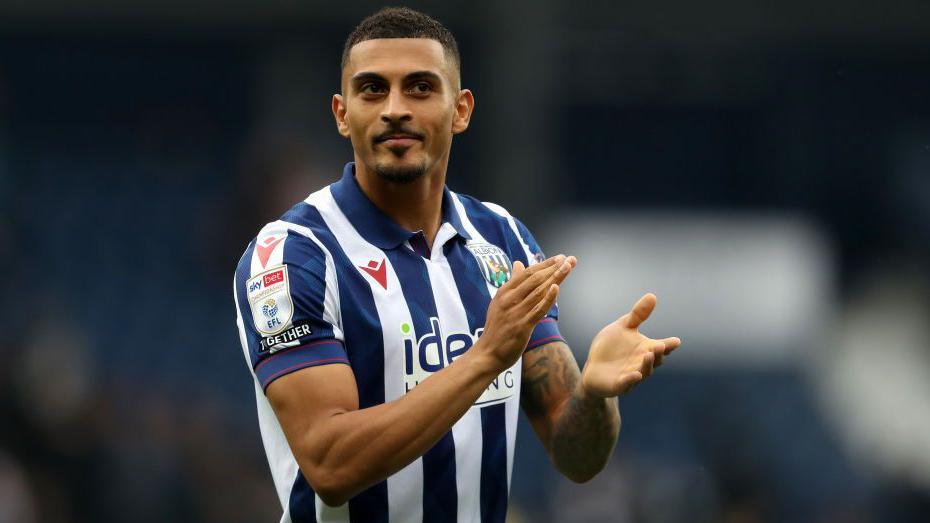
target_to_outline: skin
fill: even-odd
[[[650,315],[656,306],[656,296],[650,293],[643,296],[628,313],[603,328],[592,340],[584,370],[580,371],[569,347],[564,342],[555,342],[526,352],[523,357],[522,406],[555,467],[569,479],[581,483],[588,481],[603,469],[609,459],[618,437],[621,424],[617,397],[630,391],[662,364],[665,357],[681,345],[681,340],[677,336],[654,341],[638,331],[640,326]]]
[[[376,206],[402,226],[412,231],[422,230],[431,246],[439,226],[442,196],[453,135],[464,132],[468,127],[475,103],[472,91],[460,88],[458,67],[446,54],[439,41],[417,38],[367,40],[354,46],[342,75],[343,94],[333,95],[332,108],[338,132],[352,141],[356,168],[356,177],[362,190]],[[375,173],[377,166],[397,170],[418,167],[427,171],[424,176],[409,184],[398,184],[384,180]],[[377,141],[389,135],[406,135],[416,138],[408,140]]]
[[[501,287],[489,305],[484,332],[469,351],[395,401],[360,410],[355,377],[347,365],[326,365],[306,368],[277,379],[265,391],[304,476],[326,505],[339,506],[366,488],[387,478],[425,453],[461,418],[495,377],[523,357],[523,407],[558,470],[574,481],[587,481],[603,468],[616,442],[620,424],[616,396],[627,392],[662,363],[662,358],[681,344],[677,337],[654,341],[637,332],[656,304],[654,295],[646,294],[629,313],[604,328],[593,340],[584,372],[580,371],[566,344],[557,342],[523,353],[534,327],[556,300],[560,286],[578,263],[573,256],[557,255],[526,269],[520,261],[514,262],[512,279]],[[442,194],[453,135],[466,131],[475,105],[472,93],[459,87],[459,70],[437,41],[426,39],[375,39],[354,45],[342,76],[342,93],[333,96],[332,108],[338,132],[353,143],[357,181],[368,198],[398,224],[412,231],[422,230],[431,247],[440,224]],[[391,181],[378,174],[378,170],[392,172],[422,171],[422,175],[406,184]]]

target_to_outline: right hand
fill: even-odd
[[[570,273],[577,263],[575,256],[557,255],[527,268],[519,261],[514,261],[512,278],[500,288],[489,304],[484,332],[475,344],[480,350],[492,357],[499,372],[513,365],[520,357],[528,342],[535,325],[545,316],[557,299],[560,284]]]

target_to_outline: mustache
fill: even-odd
[[[401,126],[391,127],[391,128],[375,136],[374,141],[376,143],[382,142],[392,137],[401,136],[418,139],[422,141],[424,138],[423,134]]]

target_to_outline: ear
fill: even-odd
[[[346,117],[346,107],[345,102],[341,94],[334,94],[332,100],[332,110],[339,134],[345,137],[349,137],[349,126]]]
[[[468,127],[475,103],[473,93],[467,89],[461,89],[455,103],[455,113],[452,125],[452,134],[458,134],[465,131]]]

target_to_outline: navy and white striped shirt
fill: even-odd
[[[350,162],[339,181],[318,191],[263,228],[247,248],[237,268],[234,283],[238,327],[244,354],[254,378],[261,434],[283,511],[282,522],[328,521],[383,522],[503,522],[506,514],[519,406],[522,359],[500,374],[470,409],[434,447],[405,468],[338,507],[325,506],[302,475],[263,390],[276,378],[306,367],[327,364],[349,364],[356,378],[361,409],[393,401],[467,351],[483,331],[489,301],[510,276],[514,259],[530,266],[544,257],[527,228],[501,207],[443,189],[442,222],[430,251],[421,232],[409,233],[386,216],[360,191]],[[527,350],[561,338],[557,325],[558,309],[555,305],[533,331]]]

